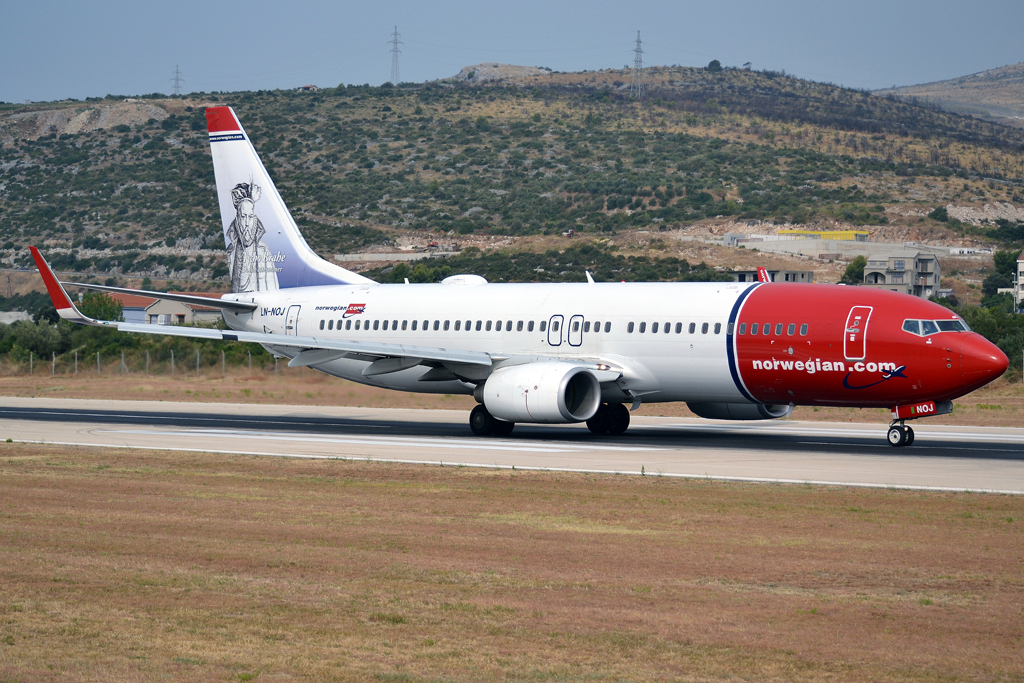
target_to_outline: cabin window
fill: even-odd
[[[758,324],[755,323],[750,326],[750,333],[753,337],[754,336],[758,334]],[[741,325],[741,335],[743,329],[744,325]]]
[[[659,330],[659,323],[655,321],[652,325],[651,329],[652,333],[657,333]]]
[[[800,335],[802,336],[806,336],[808,331],[808,323],[807,325],[806,323],[801,325],[800,330]]]
[[[398,322],[397,320],[393,320],[392,323],[392,330],[395,331],[398,329]]]
[[[701,331],[702,334],[707,334],[707,333],[709,329],[709,324],[706,322],[702,324]]]
[[[422,328],[425,332],[429,330],[429,320],[424,320]]]
[[[541,321],[539,326],[539,330],[540,332],[544,332],[546,331],[547,321]]]
[[[524,322],[522,321],[517,321],[516,331],[519,332],[523,331],[524,327]]]
[[[472,327],[472,322],[471,320],[467,320],[466,322],[465,320],[465,327],[466,331],[471,331]]]
[[[485,330],[489,332],[492,328],[492,321],[488,320],[485,325]]]
[[[356,320],[355,323],[355,329],[358,330],[360,329],[360,325],[361,321],[360,320]]]
[[[611,323],[609,322],[605,322],[604,327],[604,331],[605,333],[609,333],[611,329]]]
[[[552,323],[552,328],[551,326],[552,331],[559,331],[561,320],[557,320]]]
[[[585,321],[583,329],[585,334],[590,332],[591,323],[589,321]],[[599,323],[598,326],[599,328]]]
[[[373,328],[375,331],[379,329],[379,325],[380,321],[378,320],[374,320],[373,324]]]
[[[527,322],[527,331],[531,333],[534,329],[534,320],[533,322],[532,320]]]
[[[716,322],[714,325],[714,334],[717,334],[716,335],[721,333],[721,327],[722,327],[720,322]]]
[[[440,326],[440,322],[439,320],[435,320],[433,324],[433,329],[434,331],[438,331]]]
[[[691,322],[688,327],[688,333],[690,334],[694,334],[696,329],[696,324],[692,322]]]
[[[667,322],[664,325],[664,332],[667,334],[671,332],[671,323]]]
[[[506,331],[512,331],[512,327],[513,321],[509,320],[508,320],[505,327]]]
[[[787,336],[791,336],[795,334],[795,325],[794,323],[790,323],[787,328]]]
[[[502,329],[502,321],[498,320],[499,321],[495,321],[495,330],[499,333]]]
[[[334,328],[334,322],[335,321],[331,320],[329,321],[328,322],[328,330],[333,330]]]
[[[402,331],[406,331],[408,326],[408,322],[407,320],[403,320],[402,323],[402,328],[401,326]]]
[[[572,332],[578,332],[580,328],[580,324],[578,320],[573,322],[572,327]]]
[[[352,322],[351,320],[347,320],[345,325],[345,329],[347,330],[351,330],[352,326]]]
[[[475,330],[477,331],[481,331],[482,323],[482,321],[478,320],[475,325]],[[489,330],[489,325],[488,328]]]
[[[460,331],[461,329],[461,320],[456,320],[455,323],[455,328],[454,326],[455,331]]]
[[[762,334],[766,336],[771,334],[771,325],[770,323],[766,323],[762,325]]]
[[[683,326],[682,323],[676,323],[675,328],[675,333],[679,335],[682,331]]]
[[[644,333],[646,329],[646,322],[641,322],[639,326],[639,333]]]
[[[775,327],[775,336],[781,336],[782,334],[783,323],[777,323]]]
[[[385,320],[383,322],[383,330],[388,330],[389,321]]]
[[[739,325],[738,332],[739,335],[745,335],[747,326],[746,323],[744,323]]]
[[[732,335],[734,331],[734,323],[730,322],[727,327],[727,335]]]
[[[633,322],[629,322],[627,326],[627,332],[629,333],[633,333],[634,329],[634,324]]]
[[[319,327],[321,331],[322,330],[325,329],[325,321],[321,319]]]
[[[416,331],[418,326],[418,322],[417,320],[413,320],[411,326],[412,331]]]
[[[444,331],[448,331],[450,327],[450,321],[446,320],[445,320],[443,325],[443,329]]]

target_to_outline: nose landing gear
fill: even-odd
[[[902,423],[902,420],[899,425],[894,424],[890,426],[887,435],[887,439],[890,444],[895,447],[909,446],[913,444],[914,440],[914,432],[912,428]]]

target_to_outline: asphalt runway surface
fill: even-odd
[[[517,425],[511,437],[474,437],[468,426],[468,412],[461,411],[59,399],[0,397],[0,441],[120,448],[160,449],[297,458],[345,458],[397,462],[737,480],[1024,494],[1024,428],[929,426],[925,420],[913,424],[917,439],[912,447],[893,448],[885,441],[886,423],[864,424],[784,421],[732,422],[677,418],[634,417],[627,434],[617,437],[595,437],[582,425]]]

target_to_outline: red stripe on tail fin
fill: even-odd
[[[241,128],[234,115],[230,107],[223,106],[221,107],[212,107],[206,109],[206,115],[209,133],[241,131]]]

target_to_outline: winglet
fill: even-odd
[[[98,325],[115,324],[102,321],[98,321],[83,315],[75,306],[71,299],[61,285],[52,270],[36,247],[29,247],[34,260],[42,277],[48,293],[60,317],[71,322],[90,325]]]
[[[757,268],[758,277],[758,281],[764,283],[768,283],[772,282],[772,280],[769,272],[766,268],[762,267]]]

